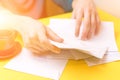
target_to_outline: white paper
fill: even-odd
[[[76,23],[75,20],[71,19],[52,19],[51,18],[49,27],[57,34],[64,39],[64,43],[62,44],[56,45],[62,48],[82,48],[86,47],[88,48],[92,46],[93,48],[96,47],[96,48],[109,47],[108,50],[109,51],[118,51],[118,49],[116,45],[114,34],[114,26],[113,22],[101,22],[101,29],[100,33],[96,36],[95,36],[89,40],[85,41],[80,40],[79,37],[77,39],[74,34],[75,34],[75,27]],[[82,25],[83,27],[83,24]]]
[[[35,56],[29,51],[27,49],[23,48],[22,52],[16,57],[9,62],[7,63],[9,64],[5,65],[5,68],[14,70],[22,72],[31,74],[40,76],[52,79],[57,80],[59,79],[62,73],[62,70],[63,72],[65,66],[67,62],[67,60],[60,60],[50,59],[46,59]]]
[[[52,42],[53,44],[61,48],[78,49],[87,50],[93,51],[89,54],[88,52],[89,55],[95,56],[94,57],[84,58],[88,65],[90,66],[106,63],[114,61],[120,60],[120,59],[117,46],[116,43],[114,33],[114,26],[113,22],[102,22],[101,25],[101,30],[99,34],[100,35],[95,36],[89,40],[87,41],[85,41],[77,40],[80,39],[80,36],[77,38],[74,36],[75,30],[75,24],[76,26],[75,20],[63,19],[65,20],[61,19],[52,19],[50,22],[50,28],[55,32],[61,37],[65,40],[63,44],[54,42]],[[71,53],[75,56],[73,57],[77,57],[78,60],[79,58],[79,56],[77,56],[82,54],[78,54],[76,55],[75,53]],[[108,51],[104,54],[105,49],[107,49],[104,47],[108,47]],[[114,57],[112,57],[113,51],[114,53]],[[93,47],[92,50],[90,50],[91,48],[92,47]],[[83,27],[83,23],[82,26],[80,27]],[[81,31],[82,33],[82,28]],[[100,53],[98,52],[101,51]],[[104,48],[101,48],[102,47]]]
[[[80,40],[80,37],[76,38],[74,34],[75,32],[75,24],[76,26],[75,20],[71,19],[52,19],[51,18],[49,27],[57,34],[64,39],[64,42],[63,43],[59,43],[51,41],[51,43],[61,48],[70,49],[76,49],[82,51],[87,53],[85,54],[88,54],[97,58],[102,58],[108,49],[108,51],[118,51],[118,49],[116,45],[114,34],[114,26],[113,22],[102,22],[101,25],[101,29],[100,33],[96,36],[95,36],[89,40],[85,41]],[[78,55],[74,54],[72,55],[77,56],[77,60],[78,58],[79,60]],[[83,27],[83,26],[84,25],[80,26]]]
[[[103,59],[100,59],[93,57],[86,58],[85,61],[88,65],[89,66],[93,66],[101,64],[105,64],[106,63],[120,60],[120,53],[118,52],[108,52],[108,53],[104,55]]]
[[[53,79],[58,80],[68,60],[66,59],[85,59],[89,66],[90,65],[96,65],[113,61],[119,60],[119,54],[117,53],[115,53],[115,57],[113,57],[113,53],[107,53],[106,54],[106,50],[109,52],[117,52],[118,50],[115,42],[114,31],[114,26],[112,22],[102,22],[102,26],[99,35],[95,36],[91,39],[87,41],[82,41],[74,36],[75,24],[75,20],[65,19],[52,19],[50,23],[50,28],[60,36],[65,39],[63,44],[59,43],[51,42],[54,44],[59,47],[63,49],[68,49],[68,51],[61,51],[63,52],[59,55],[50,53],[50,55],[42,56],[36,56],[32,55],[32,53],[25,49],[22,50],[21,54],[16,57],[9,62],[5,67],[6,68],[14,70],[31,74]],[[98,59],[97,60],[101,60],[96,62],[96,57],[97,58],[100,58]],[[88,51],[88,53],[83,53],[84,51]],[[73,51],[75,50],[79,50],[77,51]],[[102,63],[100,62],[103,61]],[[74,50],[72,50],[73,48]],[[105,55],[107,54],[107,56]],[[95,57],[92,57],[93,56]]]
[[[60,59],[64,60],[68,59],[66,60],[71,59],[77,60],[82,59],[84,59],[92,56],[87,54],[81,52],[81,51],[73,49],[62,49],[60,54],[50,53],[49,54],[40,56],[42,58],[55,59],[57,59],[62,60]]]

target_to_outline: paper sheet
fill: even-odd
[[[68,19],[52,19],[51,18],[49,27],[57,34],[64,39],[64,43],[58,43],[51,41],[53,44],[61,48],[73,49],[77,49],[84,52],[85,51],[88,53],[86,54],[93,56],[97,58],[102,58],[108,49],[108,51],[118,51],[115,40],[114,33],[114,24],[111,22],[103,22],[101,23],[102,27],[101,25],[101,30],[99,34],[96,36],[95,36],[89,40],[85,41],[80,40],[80,37],[76,38],[74,34],[75,32],[75,27],[76,23],[75,20],[71,19],[72,20]],[[73,54],[73,55],[77,57],[78,55],[76,56],[76,54]],[[83,26],[84,25],[80,26],[83,27]],[[77,59],[79,59],[78,57]]]
[[[65,60],[68,59],[66,60],[71,59],[75,59],[76,60],[83,59],[91,57],[91,55],[86,54],[74,49],[62,49],[60,54],[50,53],[46,55],[42,55],[40,56],[41,58],[54,59]]]
[[[75,48],[77,49],[84,48],[82,49],[86,48],[88,49],[89,48],[93,49],[96,48],[95,51],[97,48],[108,47],[108,51],[118,51],[118,49],[116,45],[114,34],[114,26],[113,22],[102,22],[101,25],[101,29],[100,33],[96,36],[95,36],[89,40],[85,41],[83,41],[79,39],[81,37],[76,38],[74,34],[75,32],[75,27],[76,23],[75,20],[71,19],[52,19],[51,18],[49,27],[57,34],[64,39],[64,43],[63,44],[59,43],[55,43],[54,41],[54,44],[62,48]],[[83,27],[83,23],[82,26],[80,27]]]
[[[28,50],[24,49],[22,50],[21,54],[16,57],[9,62],[5,67],[6,68],[14,70],[31,74],[53,79],[58,80],[69,58],[70,59],[85,59],[85,60],[89,66],[96,65],[113,61],[119,60],[120,58],[119,53],[117,53],[118,49],[117,48],[115,41],[114,34],[114,26],[112,22],[102,22],[102,27],[101,31],[98,36],[96,36],[91,39],[87,41],[82,41],[75,37],[74,34],[75,26],[75,22],[74,20],[66,19],[52,19],[50,23],[50,28],[60,36],[65,39],[63,44],[52,42],[54,44],[59,47],[63,49],[70,49],[68,50],[63,50],[61,54],[59,55],[50,53],[49,55],[43,56],[33,56]],[[76,51],[79,50],[87,50],[90,51],[86,54],[81,53],[83,52]],[[106,48],[108,52],[106,54]],[[116,53],[112,53],[110,52],[116,52]],[[70,50],[73,49],[75,50]],[[95,57],[92,57],[93,56]],[[113,57],[114,56],[116,57]]]
[[[62,20],[58,19],[52,19],[50,22],[50,28],[65,40],[63,44],[53,42],[53,44],[54,44],[59,47],[62,48],[72,48],[70,47],[78,49],[81,48],[79,49],[90,48],[86,50],[90,50],[92,44],[93,50],[90,51],[93,51],[92,54],[90,52],[90,55],[95,56],[93,57],[85,58],[85,62],[86,61],[88,65],[93,66],[91,65],[96,65],[110,62],[118,60],[120,60],[120,56],[119,55],[117,46],[115,41],[114,30],[114,24],[111,22],[102,22],[101,25],[101,30],[99,34],[100,35],[95,36],[89,40],[87,41],[83,41],[79,40],[81,35],[77,38],[74,36],[75,30],[75,24],[76,26],[75,20],[61,19]],[[77,54],[76,56],[75,52],[73,55],[79,59],[79,56],[82,54]],[[105,49],[106,45],[108,48],[108,50],[105,54],[103,53],[104,52],[106,48]],[[100,48],[101,47],[103,47],[103,51],[103,52],[97,53],[96,50],[99,51],[97,52],[102,51],[102,48],[101,51]],[[118,56],[112,58],[111,53],[112,53],[114,52],[115,56]],[[101,62],[99,62],[95,60],[99,60]],[[80,27],[83,27],[83,23],[82,26]],[[100,53],[101,55],[101,56],[100,58]],[[81,31],[82,33],[82,28]]]
[[[111,52],[113,51],[109,52],[108,53],[104,55],[103,59],[100,59],[93,57],[86,58],[85,61],[88,65],[88,66],[92,66],[106,63],[120,60],[120,53],[118,52],[113,52],[115,51]]]
[[[63,70],[64,70],[64,68],[67,62],[67,60],[60,60],[50,59],[46,59],[35,56],[29,51],[27,49],[23,48],[22,52],[16,57],[10,61],[6,66],[5,64],[5,68],[14,70],[22,72],[31,74],[40,76],[52,79],[57,80],[59,79],[61,75]]]

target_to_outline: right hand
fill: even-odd
[[[24,46],[34,53],[39,55],[41,54],[50,53],[48,52],[59,53],[60,51],[60,49],[52,44],[50,43],[49,39],[57,42],[63,42],[63,39],[58,36],[48,27],[46,27],[38,21],[26,16],[23,16],[15,15],[9,12],[5,11],[1,11],[0,14],[0,29],[14,29],[18,31],[22,36],[24,44]]]
[[[34,53],[39,54],[43,54],[51,52],[56,53],[60,53],[60,49],[59,48],[55,46],[50,43],[49,39],[57,42],[63,42],[63,39],[58,36],[56,36],[58,35],[54,33],[50,28],[45,26],[38,21],[28,17],[23,16],[21,17],[20,15],[21,21],[20,23],[19,21],[19,29],[20,27],[19,31],[21,34],[22,35],[25,46],[26,47]]]

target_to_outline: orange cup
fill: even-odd
[[[14,30],[0,30],[0,59],[4,59],[12,57],[19,53],[21,50],[21,45],[19,44],[20,43],[15,41],[17,34],[18,33]]]
[[[16,31],[4,30],[0,30],[0,50],[4,50],[8,49],[14,45],[14,43],[16,36]]]

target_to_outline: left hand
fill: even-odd
[[[93,1],[94,0],[74,0],[72,5],[73,7],[73,11],[72,18],[76,19],[76,23],[75,34],[78,38],[80,31],[81,28],[80,27],[82,23],[82,18],[84,18],[83,23],[83,27],[84,25],[81,35],[81,39],[83,40],[87,40],[91,38],[93,36],[97,34],[98,34],[100,27],[100,20],[98,14],[96,10],[96,7]]]

